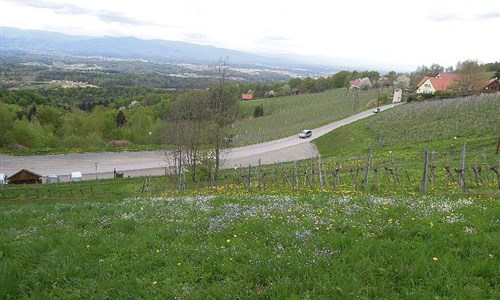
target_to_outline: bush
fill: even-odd
[[[253,113],[254,118],[255,118],[259,117],[264,116],[264,111],[262,103],[261,105],[260,105],[256,107],[255,106],[254,115]]]

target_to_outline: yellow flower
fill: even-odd
[[[226,242],[229,243],[232,241],[229,239],[227,239]]]
[[[432,227],[434,226],[433,222],[429,222],[431,228]]]
[[[436,257],[431,258],[435,261],[438,261],[438,258]]]
[[[153,281],[153,283],[151,284],[156,285],[157,283],[157,281]]]

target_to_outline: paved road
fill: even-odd
[[[28,169],[43,176],[50,174],[60,175],[63,181],[69,180],[69,174],[73,171],[79,171],[83,173],[85,179],[106,178],[112,178],[114,169],[120,172],[124,172],[124,176],[162,175],[169,172],[170,163],[165,152],[157,151],[142,151],[138,152],[93,153],[58,155],[26,156],[11,156],[0,154],[0,173],[5,173],[9,176],[22,169]],[[367,117],[373,115],[372,109],[339,121],[314,129],[312,137],[308,139],[298,139],[298,134],[290,137],[259,144],[230,149],[223,152],[224,167],[228,168],[239,166],[257,165],[260,159],[262,164],[268,164],[276,162],[282,162],[299,160],[317,156],[318,152],[310,141],[323,135],[339,127]],[[393,107],[396,105],[388,105],[381,107],[382,111]]]

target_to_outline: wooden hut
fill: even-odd
[[[41,184],[42,182],[42,176],[40,175],[24,169],[14,174],[8,178],[10,184]]]

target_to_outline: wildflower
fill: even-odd
[[[153,283],[151,284],[156,285],[157,283],[157,281],[153,281]]]
[[[156,253],[159,253],[161,251],[158,249],[156,249]]]
[[[430,227],[434,227],[434,225],[432,221],[430,222],[429,223]]]
[[[431,258],[434,260],[432,261],[438,261],[438,258],[436,257]]]
[[[179,262],[178,261],[177,266],[181,266],[181,262]]]
[[[232,241],[229,239],[227,239],[226,242],[229,243]]]

